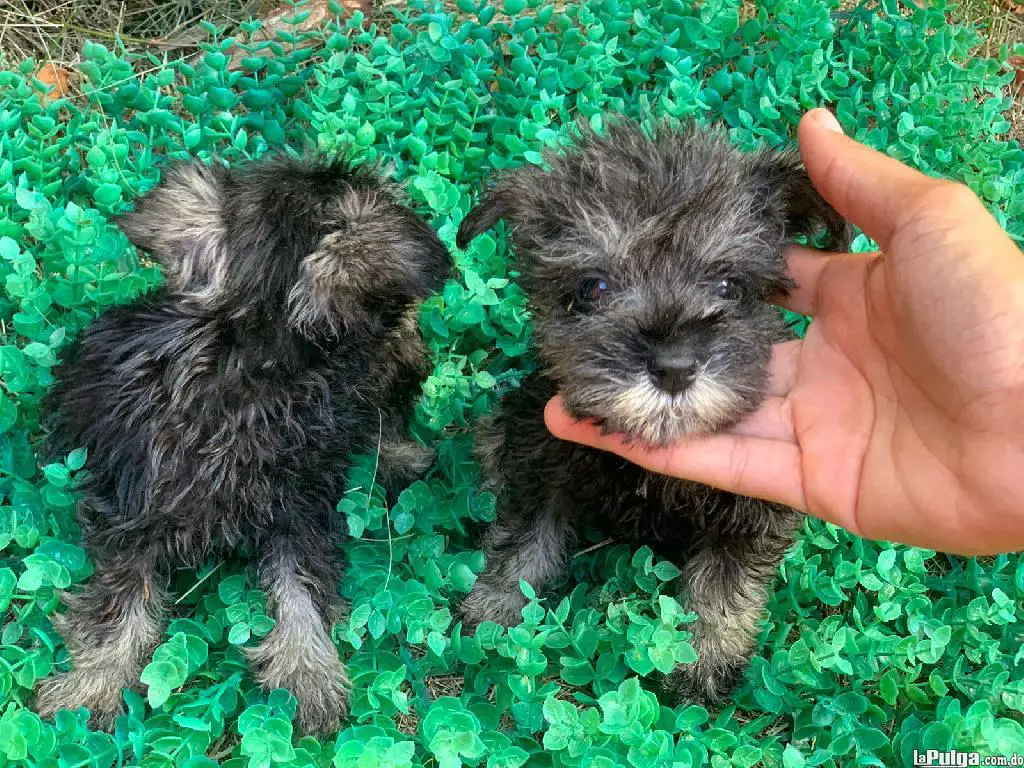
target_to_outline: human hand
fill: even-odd
[[[880,245],[880,254],[825,254],[794,246],[786,261],[797,288],[779,304],[814,318],[804,339],[775,346],[768,398],[757,412],[728,432],[694,438],[660,450],[625,443],[619,435],[602,436],[595,425],[572,420],[555,397],[544,410],[547,427],[557,437],[614,452],[650,470],[785,504],[862,535],[968,556],[1024,550],[1024,257],[968,187],[928,177],[848,138],[825,109],[806,113],[799,127],[800,150],[812,182],[836,210]]]

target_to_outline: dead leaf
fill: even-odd
[[[1014,71],[1014,90],[1019,91],[1024,89],[1024,56],[1012,56],[1006,60],[1008,64]]]
[[[326,21],[328,16],[327,0],[317,0],[299,9],[288,5],[280,6],[263,19],[261,28],[253,35],[253,42],[271,39],[280,31],[284,30],[295,33],[300,33],[315,29]],[[286,21],[292,19],[298,12],[309,12],[308,17],[300,23],[293,25]]]
[[[1018,2],[1015,0],[1000,0],[1002,5],[1011,12],[1018,15],[1024,16],[1024,3]]]
[[[69,90],[69,80],[71,73],[66,69],[51,63],[42,66],[35,74],[35,78],[50,88],[48,91],[41,90],[38,94],[39,102],[44,105],[47,101],[51,101],[68,96]]]
[[[325,25],[332,17],[328,7],[328,0],[315,0],[299,9],[286,5],[279,6],[261,20],[261,27],[253,35],[251,40],[246,39],[246,35],[239,35],[239,42],[246,44],[257,43],[274,39],[280,31],[299,34],[317,29]],[[274,55],[267,49],[251,52],[237,48],[233,50],[228,68],[235,69],[239,68],[243,59],[255,57],[264,58]],[[372,0],[340,0],[340,4],[350,15],[357,10],[363,11],[364,18],[368,19],[373,6]],[[308,16],[298,24],[292,24],[288,21],[301,12],[309,12]],[[306,47],[313,44],[311,40],[298,47]]]

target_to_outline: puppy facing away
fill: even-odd
[[[549,170],[533,167],[510,170],[463,220],[456,239],[460,249],[502,219],[507,220],[523,288],[530,302],[538,367],[478,428],[477,450],[486,484],[498,495],[497,519],[483,536],[487,566],[459,610],[468,629],[487,619],[509,627],[520,622],[525,600],[517,585],[522,578],[539,591],[565,569],[574,539],[590,524],[648,546],[683,567],[679,598],[698,618],[693,630],[699,661],[678,667],[663,682],[675,699],[715,703],[730,693],[750,662],[767,591],[797,528],[795,511],[646,471],[614,455],[556,439],[544,427],[545,402],[560,392],[570,413],[638,443],[661,447],[685,436],[726,429],[757,408],[765,394],[772,344],[787,337],[785,324],[768,296],[793,287],[784,269],[783,246],[794,237],[825,227],[831,248],[847,248],[852,230],[813,188],[795,153],[739,152],[719,131],[661,124],[648,137],[633,123],[619,120],[602,138],[586,130],[567,152],[548,154]]]
[[[381,470],[394,488],[428,468],[433,452],[413,441],[405,427],[429,364],[417,325],[418,302],[440,288],[452,269],[450,255],[432,228],[401,202],[394,189],[365,168],[327,158],[281,154],[229,170],[196,163],[178,165],[119,222],[129,239],[161,263],[166,279],[161,287],[136,302],[107,311],[77,338],[57,370],[48,405],[53,421],[48,453],[58,459],[78,446],[88,448],[87,476],[80,487],[79,520],[96,572],[80,592],[64,596],[69,610],[55,619],[74,661],[71,671],[45,679],[37,691],[36,708],[46,717],[63,708],[87,707],[98,727],[109,727],[121,708],[122,688],[137,685],[142,667],[161,636],[171,568],[196,566],[208,556],[235,550],[254,556],[276,626],[249,654],[254,676],[267,689],[286,687],[297,697],[299,728],[308,734],[335,731],[347,710],[347,679],[329,630],[339,611],[340,549],[343,531],[332,515],[345,484],[351,453],[379,449]]]

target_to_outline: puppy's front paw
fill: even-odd
[[[340,664],[337,671],[328,678],[316,678],[309,677],[292,681],[288,687],[294,692],[298,701],[297,718],[300,732],[306,735],[332,736],[340,730],[341,721],[348,716],[348,692],[347,681],[343,676]]]
[[[719,662],[699,659],[692,664],[678,666],[664,678],[663,688],[676,703],[692,703],[710,707],[717,705],[730,696],[743,674],[746,663],[738,662]]]
[[[37,687],[33,706],[40,718],[51,719],[59,710],[73,710],[84,706],[90,713],[90,725],[99,730],[110,731],[117,716],[123,712],[121,682],[90,671],[71,670],[42,680]]]
[[[338,732],[341,721],[348,715],[348,679],[335,647],[326,634],[318,627],[302,637],[289,636],[287,632],[278,632],[280,625],[271,632],[260,646],[247,652],[257,680],[266,691],[278,688],[288,689],[297,699],[297,724],[303,735],[329,736]]]
[[[474,634],[479,624],[485,621],[491,621],[508,628],[522,623],[522,610],[528,604],[525,598],[518,589],[512,590],[501,589],[479,578],[471,591],[458,607],[458,614],[463,623],[463,634],[468,635]]]
[[[278,688],[288,689],[297,698],[297,725],[302,735],[330,736],[339,732],[341,721],[348,716],[348,683],[340,662],[332,670],[315,670],[309,667],[294,670],[289,674],[275,676],[272,672],[258,676],[263,688],[268,691]]]

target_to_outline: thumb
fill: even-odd
[[[828,110],[819,108],[806,113],[799,124],[798,133],[801,154],[808,173],[817,190],[842,216],[860,228],[886,252],[895,231],[905,222],[900,222],[901,212],[909,209],[912,202],[941,182],[909,167],[844,135],[838,121]]]

